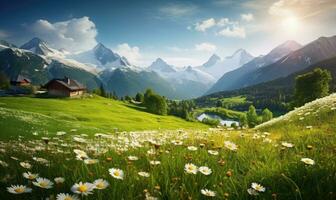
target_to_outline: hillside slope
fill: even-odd
[[[60,130],[68,131],[75,129],[82,133],[114,132],[115,128],[128,131],[137,130],[170,129],[176,129],[183,128],[187,129],[194,128],[205,128],[208,126],[194,122],[188,122],[180,118],[169,116],[161,116],[148,113],[144,111],[144,108],[139,107],[119,101],[115,101],[99,97],[95,97],[80,99],[46,99],[23,97],[2,97],[0,100],[0,123],[1,137],[31,134],[34,132],[43,133],[54,133]]]
[[[298,134],[302,137],[306,137],[305,133],[314,134],[326,134],[335,139],[336,123],[336,92],[326,97],[318,99],[314,101],[308,103],[303,106],[291,111],[284,115],[262,124],[256,127],[255,129],[265,131],[276,133],[280,133],[282,137]]]

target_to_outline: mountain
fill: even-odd
[[[208,68],[215,65],[215,64],[221,60],[221,59],[218,55],[214,54],[208,59],[209,60],[202,65],[204,68]]]
[[[31,80],[34,85],[42,85],[46,83],[53,78],[62,78],[66,76],[77,80],[85,85],[90,90],[97,88],[101,82],[96,75],[76,66],[71,65],[71,63],[67,65],[56,60],[49,60],[42,56],[34,53],[30,51],[16,48],[6,48],[0,52],[0,72],[4,73],[7,77],[12,78],[16,77],[19,75],[23,75]]]
[[[170,83],[165,80],[154,71],[133,71],[132,69],[125,67],[121,68],[118,68],[114,70],[107,69],[100,72],[100,76],[104,84],[107,91],[114,92],[119,96],[124,96],[126,95],[135,96],[137,92],[143,92],[147,89],[150,88],[157,92],[161,95],[171,98],[177,98],[176,93],[173,87],[171,87]]]
[[[154,71],[163,76],[165,76],[169,74],[169,73],[173,73],[177,72],[177,71],[174,66],[170,65],[163,60],[164,59],[158,58],[147,68],[150,70]]]
[[[312,64],[332,57],[336,55],[336,35],[331,37],[321,37],[316,40],[311,42],[303,47],[286,55],[274,63],[265,66],[252,71],[252,72],[240,76],[236,82],[235,88],[241,88],[276,79],[281,77],[285,77],[293,73],[304,69]],[[208,93],[221,90],[224,84],[224,79],[220,79]]]
[[[216,80],[210,75],[196,68],[190,66],[186,67],[176,67],[167,63],[162,58],[158,58],[146,69],[149,71],[154,71],[167,81],[174,88],[177,97],[181,99],[185,99],[197,97],[207,91]]]
[[[42,55],[45,56],[51,56],[57,54],[61,54],[57,50],[50,48],[45,41],[44,41],[39,38],[36,37],[32,39],[31,40],[24,44],[19,48],[23,49],[28,50],[36,54]]]
[[[245,78],[260,68],[267,66],[274,63],[283,57],[294,51],[299,49],[303,46],[294,41],[286,41],[286,42],[278,46],[273,49],[266,55],[257,57],[237,69],[227,73],[222,76],[212,87],[207,93],[208,94],[220,91],[232,90],[244,87],[249,80]]]
[[[201,66],[197,68],[211,75],[217,80],[224,74],[230,71],[234,70],[239,67],[253,59],[254,57],[245,50],[243,49],[239,49],[230,56],[226,57],[222,60],[217,56],[215,55],[211,56],[208,61]]]
[[[126,58],[121,56],[116,53],[115,53],[110,49],[100,43],[98,43],[93,49],[83,52],[75,54],[69,55],[68,58],[70,58],[80,62],[83,63],[93,66],[99,69],[112,68],[116,68],[120,67],[127,66],[131,67],[131,65]]]

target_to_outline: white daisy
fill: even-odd
[[[315,163],[315,161],[309,158],[302,158],[301,161],[308,165],[314,165]]]
[[[202,189],[201,192],[203,195],[210,197],[215,197],[216,195],[217,194],[213,191],[206,189]]]
[[[88,194],[92,194],[93,189],[95,189],[95,185],[91,183],[85,182],[87,183],[85,183],[80,182],[75,184],[71,187],[71,191],[77,194],[79,194],[87,196]]]
[[[28,169],[32,168],[32,165],[28,162],[20,162],[19,164],[24,168]]]
[[[264,189],[266,188],[261,185],[257,183],[253,182],[251,185],[251,189],[252,188],[258,192],[265,192],[266,189]]]
[[[34,174],[30,172],[25,172],[24,174],[23,172],[23,177],[27,179],[32,180],[36,179],[39,175],[38,174]]]
[[[54,183],[49,180],[50,179],[42,178],[36,178],[36,181],[32,183],[34,184],[34,185],[39,187],[41,188],[48,189],[52,188]]]
[[[73,195],[65,193],[61,193],[57,195],[56,200],[79,200],[79,198],[75,195]]]
[[[101,190],[106,188],[110,185],[109,184],[106,180],[102,179],[98,179],[94,181],[93,184],[95,185],[95,189],[97,189]]]
[[[212,172],[212,170],[206,166],[203,166],[199,167],[198,171],[205,175],[210,175]]]
[[[294,144],[286,142],[282,142],[281,145],[285,147],[290,148],[294,147]]]
[[[29,193],[33,190],[32,189],[26,186],[22,185],[11,185],[11,187],[7,187],[7,191],[13,194],[16,194]]]
[[[109,172],[112,177],[117,179],[121,179],[121,181],[124,177],[124,172],[120,169],[113,168],[109,169]]]
[[[138,176],[139,175],[143,177],[148,177],[151,175],[147,172],[140,171],[142,172],[138,172]]]
[[[225,141],[224,143],[225,147],[232,151],[236,151],[237,149],[237,145],[232,142],[228,141]]]
[[[186,173],[191,174],[197,174],[197,170],[198,170],[197,166],[191,163],[187,163],[187,165],[186,163],[184,168],[186,172]]]
[[[62,177],[58,177],[54,178],[54,180],[56,184],[60,184],[64,183],[65,179]]]

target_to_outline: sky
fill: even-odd
[[[163,0],[101,0],[97,1],[77,0],[0,0],[0,38],[13,43],[19,46],[34,37],[38,37],[48,42],[51,47],[58,49],[63,48],[71,52],[79,52],[91,49],[99,42],[110,48],[125,57],[133,64],[140,66],[147,66],[159,57],[176,66],[197,66],[203,64],[214,52],[222,58],[232,55],[237,49],[243,48],[255,56],[266,54],[274,47],[288,40],[294,40],[302,44],[306,44],[322,36],[329,36],[336,35],[336,0],[253,0],[249,1],[239,0],[185,0],[181,1]]]

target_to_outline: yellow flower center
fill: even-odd
[[[38,184],[42,187],[45,187],[49,184],[46,182],[41,182]]]
[[[82,192],[86,192],[88,188],[87,187],[86,185],[80,185],[78,188],[79,191]]]
[[[104,187],[104,184],[101,182],[97,184],[96,183],[96,187],[100,189]]]
[[[65,197],[64,200],[73,200],[73,198],[71,197]]]
[[[120,176],[120,173],[117,171],[115,171],[114,174],[116,176]]]
[[[15,192],[18,193],[23,193],[24,192],[24,188],[20,188],[22,187],[14,189]]]

